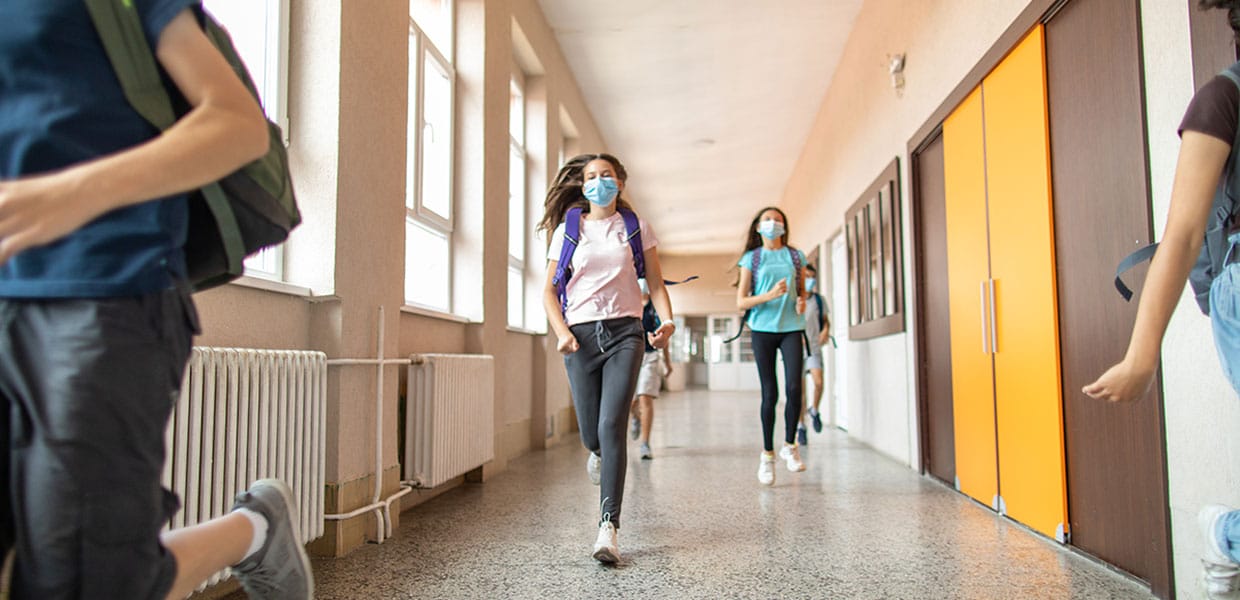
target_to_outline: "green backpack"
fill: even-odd
[[[278,126],[268,120],[269,146],[267,154],[226,177],[189,193],[189,229],[184,249],[189,283],[198,291],[221,285],[239,277],[244,271],[243,259],[265,247],[282,243],[301,220],[296,204],[282,135]],[[176,88],[166,86],[132,0],[84,0],[109,59],[131,106],[146,120],[161,131],[168,129],[190,108]],[[258,98],[257,90],[226,31],[199,7],[196,12],[207,36],[233,68],[252,95]]]

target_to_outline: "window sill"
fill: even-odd
[[[243,276],[231,282],[229,284],[305,298],[310,298],[314,296],[312,290],[306,287],[293,285],[285,282],[250,276]]]
[[[507,331],[512,333],[523,334],[533,336],[544,336],[548,333],[544,331],[538,331],[510,325],[511,326],[507,326]]]
[[[469,318],[424,307],[407,304],[401,307],[401,312],[404,313],[466,324],[474,323]]]

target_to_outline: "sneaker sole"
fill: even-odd
[[[280,494],[287,508],[285,515],[286,524],[294,534],[294,540],[297,544],[297,557],[307,575],[307,595],[305,600],[314,600],[314,578],[308,556],[301,542],[296,523],[299,521],[297,507],[293,499],[292,492],[282,480],[274,479],[265,479],[254,482],[256,484],[265,484],[275,488]]]
[[[614,564],[619,562],[619,556],[609,548],[604,547],[594,550],[592,557],[599,562],[607,564]]]

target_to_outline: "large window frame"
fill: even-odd
[[[509,125],[509,190],[508,291],[507,320],[510,327],[522,328],[526,327],[525,304],[526,255],[528,250],[526,241],[527,219],[527,165],[526,132],[528,124],[524,74],[514,63],[510,80]]]
[[[859,340],[876,338],[905,331],[905,309],[902,248],[903,235],[899,160],[897,156],[845,213],[845,238],[847,242],[849,269],[849,340]]]
[[[284,145],[289,145],[288,92],[289,34],[290,29],[289,10],[290,0],[264,0],[239,3],[234,0],[204,0],[203,6],[229,33],[258,90],[262,107],[267,117],[281,128]],[[245,275],[273,281],[284,281],[284,243],[263,249],[244,260]]]
[[[452,292],[454,259],[452,248],[455,225],[455,180],[456,74],[450,54],[444,53],[414,19],[415,7],[411,1],[409,21],[409,81],[406,171],[406,234],[405,301],[408,305],[450,313],[455,309]],[[409,246],[413,237],[427,235],[442,239],[446,264],[432,267],[433,271],[443,270],[446,280],[428,282],[418,263],[408,258],[415,254]],[[435,130],[436,124],[428,121],[427,98],[432,76],[441,89],[446,82],[447,98],[438,104],[443,112],[431,116],[438,119],[441,132]],[[444,179],[436,183],[428,179],[427,160],[436,160]],[[449,0],[441,0],[441,6],[449,12],[450,30],[455,28],[454,4]],[[438,297],[417,294],[417,290],[443,290]],[[438,194],[428,194],[429,183],[435,183]]]

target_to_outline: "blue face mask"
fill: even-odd
[[[619,188],[616,180],[611,177],[599,177],[586,182],[583,186],[582,191],[587,200],[596,205],[603,206],[607,206],[611,204],[618,194]]]
[[[805,280],[805,285],[806,291],[813,291],[816,284],[816,278],[812,277],[807,277]]]
[[[772,219],[760,221],[758,225],[758,231],[765,239],[775,239],[784,235],[785,231],[784,225]]]

